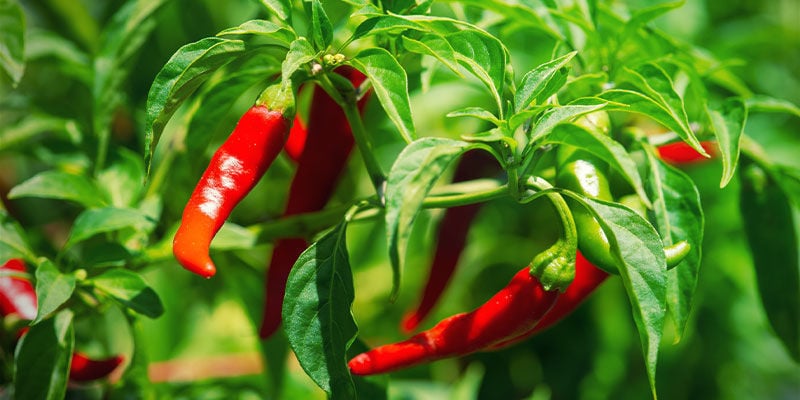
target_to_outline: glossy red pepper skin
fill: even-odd
[[[93,359],[84,354],[79,352],[73,353],[70,367],[69,380],[73,382],[87,382],[107,377],[124,361],[124,357],[119,355],[103,359]]]
[[[409,312],[405,315],[401,324],[402,330],[406,333],[414,331],[418,326],[429,314],[435,306],[452,277],[455,271],[466,241],[470,225],[480,209],[481,204],[477,203],[469,205],[454,207],[447,209],[439,225],[436,242],[436,249],[429,273],[419,304],[416,309]],[[496,172],[498,168],[496,161],[488,152],[477,150],[473,150],[464,154],[460,159],[453,177],[453,182],[462,182],[476,179],[487,176],[487,171]]]
[[[609,277],[608,273],[594,266],[578,252],[576,256],[576,274],[573,281],[564,293],[560,294],[554,305],[533,328],[521,334],[507,340],[499,342],[491,346],[491,349],[500,349],[508,347],[523,341],[540,332],[550,327],[563,319],[570,314]]]
[[[525,267],[515,274],[510,283],[485,303],[471,312],[458,314],[442,320],[435,326],[404,341],[378,347],[355,357],[348,362],[351,373],[358,375],[368,375],[385,373],[449,357],[462,356],[486,349],[495,344],[528,331],[535,326],[556,301],[558,295],[557,291],[546,291],[535,277],[531,276],[529,267]]]
[[[323,89],[315,88],[312,98],[308,119],[307,134],[299,159],[297,168],[290,187],[286,207],[283,215],[288,216],[321,210],[330,199],[354,145],[354,140],[351,128],[343,110]],[[261,338],[268,338],[280,327],[282,307],[287,279],[292,267],[299,256],[309,245],[303,238],[285,238],[277,241],[266,273],[265,286],[265,302],[259,334]],[[358,88],[366,78],[360,71],[348,66],[336,68],[335,72],[349,79],[354,87]],[[366,93],[358,102],[358,108],[362,111],[370,93]]]
[[[668,163],[675,165],[681,165],[694,164],[710,160],[699,153],[686,143],[682,141],[663,145],[656,148],[661,159]],[[709,141],[703,141],[701,144],[702,148],[712,156],[716,153],[716,149],[714,143]]]
[[[173,242],[173,252],[176,258],[184,268],[208,279],[216,273],[216,268],[209,254],[209,247],[213,238],[233,209],[249,192],[256,184],[283,148],[289,129],[289,124],[281,111],[272,110],[262,105],[257,105],[250,108],[241,118],[232,133],[216,152],[193,192],[183,213],[182,220]]]
[[[38,304],[34,287],[28,279],[18,277],[6,276],[0,276],[0,314],[4,317],[13,314],[19,318],[25,320],[32,320],[36,318]],[[5,264],[0,267],[0,271],[6,271],[23,273],[27,272],[24,261],[20,259],[9,259]]]

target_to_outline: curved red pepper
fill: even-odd
[[[465,245],[470,225],[480,209],[481,204],[471,204],[447,209],[440,223],[436,241],[437,246],[426,283],[418,307],[405,315],[401,324],[403,331],[407,333],[415,330],[423,319],[431,312],[448,284],[456,269],[460,256]],[[473,150],[465,153],[460,159],[453,177],[453,182],[462,182],[480,178],[487,175],[487,170],[493,171],[497,169],[497,162],[487,151]]]
[[[449,357],[462,356],[482,350],[502,341],[528,331],[536,324],[555,303],[558,296],[558,291],[546,291],[535,277],[531,276],[529,266],[518,271],[506,287],[502,289],[484,304],[471,312],[458,314],[445,319],[429,330],[420,333],[402,342],[381,346],[360,354],[349,361],[348,365],[352,373],[358,375],[369,375],[389,372]]]
[[[333,194],[339,176],[345,167],[354,143],[351,129],[343,110],[325,91],[317,88],[314,92],[309,112],[306,140],[300,154],[298,165],[290,187],[284,216],[294,215],[321,210]],[[309,246],[303,238],[287,238],[277,241],[267,270],[265,288],[265,302],[262,321],[259,331],[260,337],[265,338],[270,337],[281,325],[281,314],[286,282],[292,267],[299,256]],[[355,88],[359,87],[366,78],[360,71],[348,66],[338,67],[334,72],[348,78]],[[357,103],[362,112],[368,97],[368,92]]]
[[[661,159],[670,164],[679,165],[692,164],[711,160],[699,153],[693,148],[686,143],[681,141],[668,144],[657,147],[658,153]],[[703,141],[701,144],[702,148],[712,156],[716,153],[716,149],[714,143],[710,141]]]
[[[288,122],[281,111],[272,110],[263,105],[255,105],[242,116],[234,130],[222,146],[217,150],[193,192],[184,211],[181,222],[173,242],[173,253],[182,266],[188,270],[207,278],[215,274],[216,268],[209,255],[209,247],[212,240],[232,210],[252,189],[282,149],[289,129]]]
[[[0,315],[4,316],[15,314],[21,319],[28,320],[32,320],[36,318],[38,304],[36,294],[34,288],[29,280],[21,277],[4,276],[0,276]],[[26,269],[23,259],[10,259],[0,267],[0,272],[7,271],[25,273]]]
[[[124,357],[120,355],[115,356],[104,359],[93,359],[80,352],[75,352],[72,357],[69,374],[69,380],[73,382],[85,382],[100,379],[108,376],[124,361]]]
[[[574,279],[565,292],[560,295],[553,306],[533,328],[515,337],[500,342],[490,346],[490,349],[501,349],[518,343],[525,340],[557,323],[570,314],[598,287],[605,281],[609,274],[596,267],[586,260],[579,251],[576,256],[576,273]]]

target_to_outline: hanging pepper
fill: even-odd
[[[415,310],[409,312],[405,315],[401,324],[402,330],[407,333],[415,330],[423,319],[429,314],[438,301],[454,273],[465,244],[470,225],[480,209],[481,203],[448,208],[440,222],[436,242],[436,250],[419,304]],[[476,179],[486,176],[488,171],[494,172],[497,168],[496,160],[488,153],[479,150],[467,151],[460,159],[453,177],[453,182],[462,182]]]
[[[342,108],[323,90],[316,88],[313,94],[308,118],[307,135],[299,157],[298,166],[290,187],[284,216],[288,216],[321,210],[333,194],[339,176],[345,167],[354,143],[351,128]],[[265,288],[265,302],[261,326],[259,332],[261,338],[269,338],[281,325],[281,314],[286,282],[292,267],[299,256],[309,245],[303,238],[285,238],[277,241],[267,270]],[[361,72],[349,66],[341,66],[333,71],[347,78],[357,90],[366,78]],[[368,92],[356,103],[362,112],[368,98]]]
[[[385,373],[449,357],[462,356],[476,352],[524,333],[533,328],[558,299],[558,291],[546,291],[535,277],[531,276],[529,266],[516,273],[508,285],[479,307],[471,312],[454,315],[441,321],[431,329],[422,332],[404,341],[378,347],[352,358],[348,363],[351,373],[358,375],[368,375]]]
[[[683,165],[699,163],[710,160],[699,153],[693,148],[683,141],[662,145],[656,148],[661,159],[668,163],[675,165]],[[708,141],[704,141],[700,143],[704,150],[713,156],[715,154],[716,150],[713,142]]]
[[[293,113],[293,101],[278,93],[280,89],[274,85],[264,92],[257,103],[244,114],[231,134],[214,155],[196,187],[191,195],[183,214],[181,223],[173,241],[173,253],[180,264],[190,271],[207,278],[215,274],[216,268],[209,255],[209,247],[212,240],[234,207],[249,193],[277,156],[282,148],[289,130],[289,122]]]
[[[72,357],[70,367],[69,380],[73,382],[85,382],[100,379],[108,376],[124,361],[124,357],[119,355],[103,359],[93,359],[80,352],[75,352]]]
[[[302,153],[305,146],[307,135],[307,130],[299,115],[296,115],[284,147],[285,152],[292,161],[299,162]]]

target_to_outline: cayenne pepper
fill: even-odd
[[[339,177],[345,166],[354,144],[351,128],[343,110],[323,89],[315,88],[310,107],[305,142],[299,152],[298,166],[291,184],[285,210],[283,216],[288,216],[321,210],[331,197]],[[259,331],[260,338],[268,338],[279,328],[286,283],[291,269],[299,256],[309,245],[304,238],[285,238],[277,241],[266,273],[265,298],[262,321]],[[360,71],[347,65],[336,68],[334,72],[348,79],[357,90],[366,78]],[[364,108],[369,96],[369,91],[357,102],[360,112]]]
[[[215,274],[216,268],[209,254],[209,248],[212,240],[232,210],[251,190],[263,175],[282,149],[289,130],[289,120],[293,111],[293,105],[287,104],[283,98],[273,99],[268,98],[278,89],[274,86],[267,89],[257,103],[244,114],[231,134],[215,153],[192,194],[183,213],[182,220],[173,242],[173,252],[176,258],[184,268],[201,276],[208,278]],[[269,100],[278,102],[280,107],[268,106],[262,101],[265,97]]]
[[[526,332],[533,328],[554,304],[559,296],[558,290],[545,291],[539,281],[530,274],[530,267],[525,267],[515,274],[509,284],[498,292],[485,303],[473,311],[454,315],[441,321],[432,328],[415,335],[405,341],[381,346],[360,354],[350,360],[348,365],[352,373],[358,375],[368,375],[385,373],[449,357],[462,356],[476,352]]]
[[[711,159],[699,154],[696,150],[686,143],[681,141],[658,146],[657,149],[660,158],[666,162],[675,165],[681,165],[694,164],[710,160]],[[701,144],[702,148],[712,156],[716,153],[716,150],[713,142],[709,141],[703,141]]]

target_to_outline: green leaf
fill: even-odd
[[[311,33],[312,41],[317,49],[320,50],[326,49],[331,43],[333,39],[333,28],[329,19],[320,0],[311,0],[311,18],[312,28]]]
[[[691,246],[689,253],[679,265],[668,271],[667,306],[676,329],[676,342],[682,338],[691,311],[701,263],[701,252],[704,228],[704,218],[699,192],[693,181],[688,176],[659,159],[652,147],[646,149],[647,191],[653,202],[653,209],[648,211],[665,246],[671,245],[686,240]]]
[[[529,142],[534,143],[544,137],[552,131],[555,126],[561,123],[575,118],[604,108],[607,104],[603,102],[595,104],[572,104],[561,106],[556,106],[545,111],[536,122],[529,136]]]
[[[31,262],[35,261],[36,256],[32,251],[26,240],[25,233],[19,224],[10,217],[5,210],[0,210],[0,260],[6,260],[13,258],[21,257]]]
[[[296,39],[296,34],[290,29],[282,25],[278,25],[270,21],[259,19],[244,22],[238,26],[221,31],[216,35],[220,37],[238,35],[249,35],[269,38],[288,48],[292,42]]]
[[[75,121],[58,118],[47,114],[32,112],[13,125],[4,127],[0,134],[0,151],[14,148],[16,146],[30,145],[29,141],[33,141],[37,135],[47,134],[65,138],[76,144],[81,141],[82,135]]]
[[[206,80],[211,73],[239,56],[245,49],[244,42],[237,40],[231,40],[212,37],[182,46],[170,59],[157,75],[148,94],[145,127],[146,131],[145,142],[145,167],[148,172],[155,146],[167,122],[180,105]]]
[[[486,121],[491,123],[496,126],[500,126],[501,122],[494,114],[487,110],[479,107],[468,107],[460,109],[448,113],[445,117],[471,117]]]
[[[93,181],[86,177],[81,175],[77,175],[59,171],[50,170],[42,172],[23,182],[13,188],[9,193],[9,198],[37,197],[42,198],[49,198],[73,201],[82,205],[88,208],[102,206],[107,203],[106,198]]]
[[[145,231],[154,225],[155,221],[151,219],[139,210],[124,208],[105,207],[107,208],[91,209],[83,212],[76,219],[67,241],[64,246],[66,249],[99,233],[111,232],[130,227],[139,230]]]
[[[97,277],[91,279],[90,283],[99,290],[105,293],[124,306],[138,313],[151,318],[156,318],[162,315],[164,311],[163,306],[157,294],[145,281],[139,274],[128,270],[117,268],[108,270]]]
[[[16,399],[36,399],[57,400],[64,399],[66,395],[67,381],[74,344],[73,313],[68,310],[64,310],[53,318],[48,319],[36,325],[31,326],[27,334],[23,336],[18,345],[15,354],[14,388],[13,392]]]
[[[479,30],[463,30],[446,36],[445,37],[455,51],[456,59],[490,89],[498,107],[498,113],[502,116],[504,110],[502,96],[504,89],[506,69],[508,58],[507,51],[500,41],[495,37]]]
[[[220,230],[215,236],[211,244],[211,248],[217,250],[252,249],[256,244],[256,234],[252,231],[239,225],[229,222],[225,222]]]
[[[560,124],[555,127],[550,135],[546,136],[544,143],[555,143],[566,144],[579,149],[583,149],[594,154],[607,163],[611,168],[615,170],[628,182],[645,204],[651,203],[645,190],[636,164],[622,145],[605,135],[593,133],[583,127],[573,124]]]
[[[747,110],[743,101],[737,98],[728,98],[721,106],[719,110],[712,108],[706,108],[708,115],[713,127],[721,155],[723,170],[720,186],[722,188],[726,186],[735,173],[738,162],[740,151],[740,140],[743,133],[747,117]]]
[[[699,145],[703,153],[700,154],[707,154],[688,127],[688,123],[680,115],[675,113],[667,107],[644,94],[632,90],[612,89],[602,93],[597,97],[612,102],[606,107],[606,111],[620,111],[637,113],[647,117],[661,124],[666,128],[671,130],[686,141],[690,138]],[[694,144],[690,143],[694,148]]]
[[[357,27],[353,35],[353,40],[375,35],[385,35],[398,36],[408,30],[414,30],[422,32],[427,31],[423,26],[415,22],[399,16],[391,15],[378,15],[366,19]]]
[[[525,74],[518,88],[514,98],[514,108],[517,113],[526,108],[532,103],[539,105],[544,103],[547,99],[558,91],[566,82],[568,72],[566,66],[578,52],[572,52],[543,64]]]
[[[44,259],[39,262],[35,272],[36,282],[35,288],[38,301],[38,308],[36,317],[32,324],[37,324],[67,301],[68,301],[74,291],[76,284],[75,276],[71,274],[63,274],[50,260]]]
[[[285,86],[290,84],[292,75],[304,65],[314,60],[316,55],[316,53],[310,42],[305,37],[299,37],[291,43],[289,51],[288,51],[282,64],[282,82]]]
[[[346,352],[358,332],[351,311],[354,294],[352,276],[346,244],[346,223],[341,223],[300,255],[289,276],[283,308],[284,327],[291,346],[304,370],[331,399],[355,399],[355,388],[347,366]]]
[[[111,199],[111,205],[122,208],[132,206],[134,206],[142,193],[144,186],[145,175],[142,159],[138,154],[124,148],[120,148],[117,152],[117,157],[112,164],[98,175],[98,183],[104,194],[103,198],[107,198]]]
[[[770,324],[795,361],[800,362],[800,262],[798,258],[798,238],[797,227],[789,200],[776,180],[773,171],[755,163],[751,158],[746,155],[742,157],[740,207],[747,239],[752,253],[760,296]]]
[[[468,148],[468,143],[444,138],[424,137],[408,145],[396,159],[388,175],[385,195],[386,209],[385,215],[387,240],[393,272],[393,297],[399,287],[400,273],[404,260],[409,236],[415,219],[419,213],[425,198],[450,163]]]
[[[509,20],[524,27],[536,29],[550,36],[552,39],[561,40],[565,39],[559,28],[550,15],[552,11],[543,6],[530,4],[533,2],[524,3],[510,2],[506,0],[457,0],[457,2],[466,5],[474,6],[479,9],[484,9],[492,11],[505,17]],[[456,0],[448,0],[454,3]]]
[[[16,0],[0,0],[0,24],[3,28],[0,32],[0,66],[8,75],[11,79],[13,85],[15,88],[23,76],[25,65],[25,16],[21,7]]]
[[[745,102],[748,112],[771,112],[786,113],[800,118],[800,107],[799,107],[788,101],[766,96],[753,96],[746,99]]]
[[[638,213],[622,205],[588,198],[582,198],[602,227],[616,256],[620,257],[622,267],[619,271],[631,304],[633,316],[641,341],[649,380],[654,399],[656,396],[656,371],[658,352],[666,311],[666,291],[667,287],[666,262],[662,242],[655,229]]]
[[[410,52],[434,57],[447,67],[459,77],[463,77],[459,69],[458,63],[455,51],[448,41],[439,35],[433,34],[426,34],[421,36],[418,40],[405,36],[402,37],[402,43],[404,48]]]
[[[625,67],[620,77],[623,80],[629,82],[638,88],[645,94],[660,108],[670,116],[671,125],[664,125],[673,129],[675,133],[694,148],[701,154],[707,154],[691,130],[683,99],[677,92],[671,79],[663,69],[654,63],[646,63],[636,68],[635,70]],[[621,102],[633,106],[634,105],[623,101]],[[665,122],[653,117],[659,122]]]
[[[281,21],[284,21],[291,26],[292,9],[290,0],[259,0],[262,5],[264,6]]]
[[[623,39],[636,36],[636,31],[648,23],[660,16],[685,4],[685,0],[681,0],[681,1],[662,3],[635,11],[628,20],[625,25],[624,31],[621,35]]]
[[[355,67],[361,71],[371,81],[373,89],[382,106],[405,140],[410,143],[416,136],[411,113],[410,100],[408,94],[408,80],[405,70],[392,55],[385,49],[376,47],[366,49],[358,53],[352,61]]]

